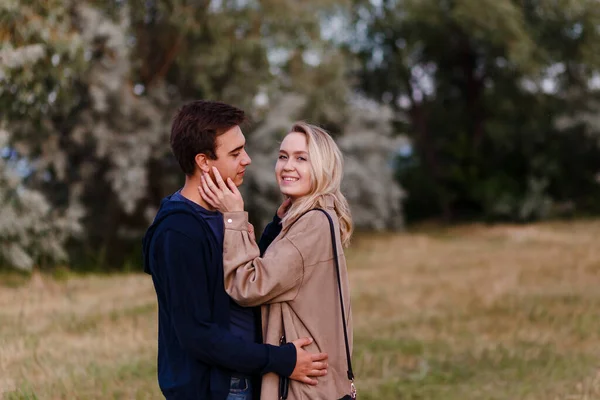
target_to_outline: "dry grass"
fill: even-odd
[[[586,222],[494,227],[472,226],[399,235],[372,235],[359,237],[347,255],[351,272],[356,345],[354,360],[362,399],[582,399],[600,399],[600,221]],[[60,282],[37,274],[27,282],[10,284],[8,275],[0,289],[0,391],[6,399],[160,399],[155,377],[156,339],[156,314],[155,297],[150,279],[145,275],[92,276],[71,278]]]

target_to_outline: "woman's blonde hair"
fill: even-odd
[[[295,200],[283,219],[283,223],[292,223],[308,210],[315,208],[326,208],[325,196],[330,195],[334,200],[334,209],[338,217],[342,245],[346,248],[349,244],[353,229],[352,217],[347,200],[340,190],[343,174],[343,156],[338,146],[329,134],[320,127],[303,122],[295,122],[289,133],[295,132],[304,134],[307,141],[311,174],[311,188],[308,194]]]

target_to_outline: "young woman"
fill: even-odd
[[[350,393],[350,385],[338,284],[330,227],[327,216],[314,208],[324,209],[333,221],[340,273],[340,280],[350,349],[352,345],[352,322],[348,278],[343,248],[348,245],[352,232],[352,220],[347,201],[340,190],[343,171],[343,161],[341,152],[329,134],[319,127],[301,122],[295,124],[281,143],[275,173],[281,192],[287,199],[280,209],[281,221],[275,216],[276,234],[264,234],[273,238],[262,256],[243,207],[243,200],[234,183],[229,178],[226,185],[215,172],[215,182],[206,174],[199,189],[204,200],[223,213],[225,229],[224,250],[225,290],[239,304],[247,307],[261,305],[263,340],[270,344],[280,344],[283,336],[287,342],[302,337],[312,337],[313,343],[305,348],[311,352],[325,352],[329,354],[327,375],[319,378],[316,386],[293,382],[289,383],[288,400],[338,399]],[[280,381],[276,374],[267,374],[262,379],[261,399],[269,400],[279,399]]]

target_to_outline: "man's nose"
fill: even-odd
[[[251,164],[252,161],[250,157],[246,151],[244,151],[244,154],[245,156],[242,162],[242,164],[246,166],[250,164]]]

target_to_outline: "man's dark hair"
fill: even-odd
[[[212,160],[216,160],[216,138],[233,127],[241,124],[246,121],[246,116],[243,110],[222,102],[205,101],[199,100],[186,104],[179,109],[172,122],[170,141],[172,151],[184,173],[189,176],[193,175],[195,168],[195,155],[202,153]]]

